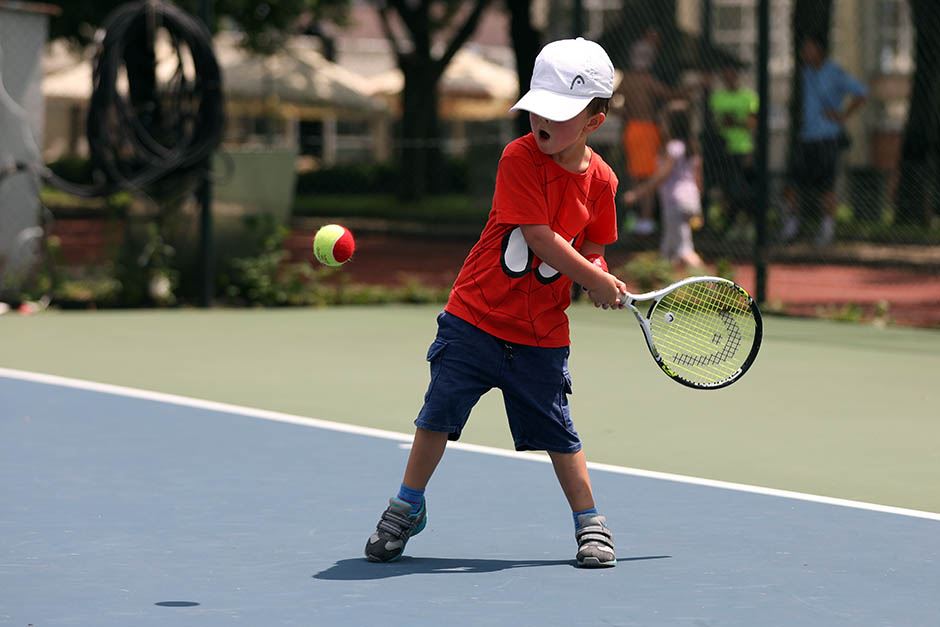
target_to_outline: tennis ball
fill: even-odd
[[[352,233],[345,227],[335,224],[329,224],[319,229],[314,238],[313,249],[316,260],[325,265],[335,267],[343,265],[351,258],[355,250],[355,243]]]

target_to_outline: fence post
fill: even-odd
[[[768,118],[770,100],[769,77],[770,19],[770,0],[759,0],[758,11],[758,32],[757,55],[759,109],[758,116],[756,154],[757,182],[755,216],[756,237],[754,247],[755,286],[756,298],[759,303],[766,302],[767,284],[767,264],[766,259],[767,237],[767,215],[769,200],[769,179],[768,164],[769,130]]]
[[[199,256],[200,280],[200,297],[199,302],[202,307],[210,307],[213,303],[215,288],[215,280],[212,203],[213,189],[211,176],[212,164],[211,155],[206,161],[203,174],[196,193],[197,201],[200,207],[200,239]],[[200,0],[199,7],[199,16],[205,25],[210,37],[210,46],[213,29],[213,0]]]

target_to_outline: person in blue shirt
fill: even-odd
[[[837,202],[835,186],[840,154],[848,142],[844,127],[846,120],[864,104],[869,92],[865,86],[828,58],[828,52],[820,37],[808,36],[803,39],[800,52],[803,65],[801,72],[802,85],[802,122],[791,170],[791,177],[784,191],[787,206],[781,238],[785,243],[793,240],[800,232],[799,202],[801,193],[820,197],[823,215],[816,241],[816,245],[826,245],[834,239]]]

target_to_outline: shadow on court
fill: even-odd
[[[487,573],[519,568],[529,568],[549,566],[569,566],[576,569],[575,560],[514,560],[406,557],[395,562],[382,564],[369,562],[364,558],[341,560],[329,568],[313,576],[317,580],[374,580],[401,576],[421,574]],[[672,557],[666,555],[618,558],[618,563],[646,560],[666,559]]]

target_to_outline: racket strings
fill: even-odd
[[[675,366],[682,368],[687,376],[705,379],[721,379],[731,375],[737,370],[738,364],[732,361],[738,350],[743,339],[740,326],[729,311],[729,306],[735,306],[726,299],[708,299],[715,294],[706,294],[704,299],[699,298],[685,299],[681,314],[680,325],[672,336],[675,340],[671,355],[667,354]],[[720,350],[713,350],[717,346],[721,346]],[[703,317],[703,312],[711,318]]]
[[[740,331],[740,327],[735,321],[731,314],[726,311],[719,311],[718,315],[725,323],[728,330],[727,340],[721,350],[707,355],[700,355],[696,356],[686,353],[674,355],[674,364],[691,367],[716,365],[729,360],[735,355],[743,337]],[[718,343],[721,339],[715,332],[712,339],[712,343]]]
[[[740,347],[747,342],[753,344],[756,326],[748,297],[740,292],[735,286],[712,282],[698,282],[685,285],[664,297],[656,306],[650,326],[654,343],[661,356],[679,376],[696,383],[715,383],[725,380],[739,370],[748,356]]]

